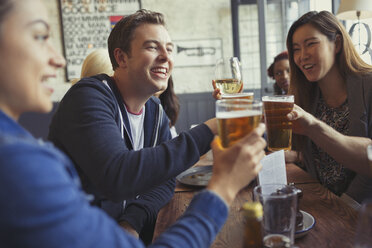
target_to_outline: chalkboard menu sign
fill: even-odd
[[[123,16],[134,13],[137,10],[141,8],[141,4],[140,0],[59,0],[61,14],[63,35],[64,51],[67,62],[66,71],[66,80],[68,81],[74,78],[80,78],[81,65],[87,55],[94,50],[98,48],[107,48],[107,39],[112,28]]]

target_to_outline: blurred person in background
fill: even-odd
[[[102,48],[98,48],[90,53],[84,60],[82,66],[80,78],[71,80],[71,84],[73,85],[81,79],[87,77],[89,77],[104,73],[112,77],[113,73],[112,67],[107,49]]]
[[[268,76],[275,80],[275,82],[273,86],[274,88],[274,95],[284,95],[288,94],[290,83],[289,79],[290,77],[289,64],[288,53],[287,51],[283,51],[275,57],[273,62],[269,67],[267,70]]]

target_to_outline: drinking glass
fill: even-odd
[[[264,247],[273,248],[282,248],[293,247],[294,241],[295,226],[297,209],[297,191],[291,186],[283,184],[265,184],[254,187],[254,196],[255,200],[261,202],[263,209],[263,220],[262,224],[263,228],[263,239]]]
[[[222,147],[228,147],[232,145],[249,133],[258,126],[261,121],[262,111],[262,103],[259,101],[254,101],[243,99],[225,99],[216,101],[216,116],[218,123],[218,133],[222,143]]]
[[[265,120],[267,129],[268,147],[268,151],[291,150],[292,142],[292,122],[288,120],[287,115],[289,113],[292,111],[294,104],[294,95],[282,95],[278,96],[267,96],[261,97],[264,105],[264,110]]]
[[[215,79],[216,87],[220,89],[221,94],[222,98],[224,94],[235,94],[242,91],[243,84],[242,83],[241,65],[237,57],[231,57],[227,58],[221,58],[217,60],[215,68]]]

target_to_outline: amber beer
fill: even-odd
[[[227,94],[222,94],[221,97],[223,99],[243,99],[252,100],[253,102],[254,96],[254,92],[242,92],[244,93]]]
[[[264,108],[265,119],[267,131],[268,145],[268,151],[291,150],[292,142],[292,122],[288,120],[287,115],[289,113],[292,111],[294,104],[294,95],[289,95],[287,96],[266,96],[262,97]]]
[[[262,102],[253,101],[242,99],[229,99],[227,100],[220,100],[216,102],[216,115],[218,122],[218,133],[221,140],[222,146],[226,148],[232,145],[249,133],[255,128],[257,127],[261,120],[262,112]]]

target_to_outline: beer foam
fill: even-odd
[[[221,119],[225,119],[236,118],[245,117],[262,115],[262,112],[257,110],[239,110],[241,111],[223,112],[217,112],[216,114],[216,118]]]
[[[294,97],[286,96],[271,97],[269,96],[263,96],[262,99],[263,102],[290,102],[290,103],[294,102]]]
[[[254,93],[252,92],[246,92],[242,93],[234,93],[228,94],[228,93],[221,95],[222,99],[229,99],[234,98],[232,99],[239,98],[253,96],[254,96]]]

